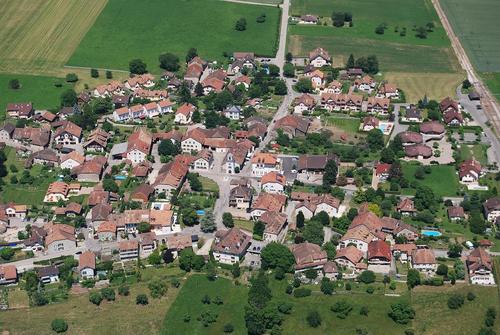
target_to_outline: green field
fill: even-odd
[[[186,282],[174,303],[171,307],[163,323],[161,334],[164,335],[190,334],[194,335],[203,334],[223,334],[223,328],[225,324],[230,323],[234,326],[234,330],[233,334],[246,334],[246,330],[243,315],[243,311],[247,298],[247,288],[244,286],[236,286],[228,279],[220,278],[215,281],[210,281],[203,275],[193,275]],[[211,311],[217,313],[218,317],[216,322],[206,327],[197,319],[199,315],[206,311]],[[220,296],[223,301],[223,305],[209,304],[203,304],[201,301],[206,294],[213,300],[216,296]],[[190,321],[185,323],[184,318],[187,314],[190,315]]]
[[[442,197],[447,196],[456,196],[456,193],[459,189],[459,184],[455,169],[453,166],[443,165],[432,165],[431,168],[432,172],[425,175],[425,179],[421,180],[417,180],[414,175],[419,165],[404,163],[402,165],[404,178],[405,177],[410,183],[416,180],[421,184],[429,187],[432,189],[436,196]],[[415,190],[413,189],[403,189],[403,193],[408,194],[414,194]]]
[[[64,90],[73,87],[65,82],[64,79],[52,77],[9,74],[0,74],[0,120],[5,117],[5,110],[7,103],[14,102],[32,102],[35,109],[57,109],[60,105],[60,95]],[[11,79],[19,79],[22,88],[16,90],[10,89],[8,85]],[[53,83],[60,83],[64,85],[61,87],[56,87]]]
[[[496,73],[482,73],[481,75],[485,82],[488,87],[497,100],[500,101],[500,72]]]
[[[471,159],[473,158],[479,161],[483,166],[487,165],[488,161],[487,156],[487,152],[488,146],[479,144],[473,145],[468,145],[462,144],[460,148],[460,159],[463,160]]]
[[[275,52],[280,11],[277,7],[233,3],[211,0],[152,0],[138,4],[135,0],[110,0],[69,61],[68,65],[121,69],[127,69],[131,59],[140,58],[146,62],[150,71],[158,72],[158,56],[165,51],[177,54],[182,61],[190,47],[197,48],[199,55],[205,58],[222,60],[223,52],[244,51],[252,51],[259,55],[273,56]],[[237,32],[234,27],[236,21],[243,16],[247,21],[247,30]],[[265,23],[257,23],[256,18],[264,13],[267,17]]]
[[[341,129],[349,133],[350,133],[354,134],[359,132],[360,123],[360,119],[356,118],[336,117],[331,116],[333,117],[329,117],[325,120],[325,124],[328,126],[333,126],[337,128]]]

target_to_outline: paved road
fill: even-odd
[[[390,136],[390,140],[393,140],[396,135],[407,130],[409,126],[408,125],[400,124],[399,121],[399,116],[401,109],[408,105],[409,104],[394,104],[394,122],[393,129]],[[390,141],[389,142],[388,140],[387,145],[389,145]]]
[[[78,252],[84,252],[87,248],[83,246],[77,247],[77,248],[56,253],[46,254],[48,255],[43,255],[28,259],[7,263],[10,265],[15,265],[19,273],[21,273],[34,268],[36,266],[32,263],[59,257],[62,256],[66,256],[73,255]]]
[[[431,0],[449,37],[453,48],[461,65],[466,72],[469,80],[474,86],[481,97],[481,100],[484,110],[496,131],[497,134],[500,133],[500,109],[496,100],[489,90],[478,75],[476,75],[475,71],[466,53],[459,40],[455,34],[450,24],[446,15],[442,9],[438,0]]]

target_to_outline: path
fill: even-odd
[[[255,2],[240,0],[223,0],[221,1],[234,3],[247,4],[255,5],[266,6],[274,7],[278,6],[278,4],[264,3],[259,2]]]
[[[477,76],[473,67],[462,45],[452,29],[451,25],[442,9],[438,0],[431,0],[449,37],[453,48],[462,67],[467,73],[468,79],[474,86],[481,98],[481,102],[485,112],[497,134],[500,133],[500,109],[495,99],[484,83],[482,81],[479,76]]]

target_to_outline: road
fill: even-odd
[[[74,255],[78,252],[82,252],[88,249],[84,246],[79,246],[77,248],[60,252],[45,255],[41,255],[33,258],[7,263],[10,265],[15,265],[19,273],[21,273],[34,268],[35,267],[34,262],[38,262],[55,258],[63,256],[67,256]]]
[[[489,119],[497,134],[500,134],[500,109],[496,100],[481,79],[476,73],[466,53],[459,40],[455,34],[447,17],[442,9],[438,0],[431,0],[437,12],[451,42],[452,46],[463,69],[466,71],[468,79],[474,86],[480,96],[484,111]]]
[[[394,122],[393,129],[390,136],[390,141],[387,142],[387,145],[389,145],[391,140],[393,140],[396,135],[407,130],[409,126],[408,125],[400,124],[399,122],[399,118],[401,109],[406,107],[409,104],[394,104]]]

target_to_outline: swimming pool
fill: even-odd
[[[381,133],[385,133],[386,129],[388,125],[384,123],[380,123],[378,127],[379,130],[383,132]]]
[[[196,213],[198,216],[204,216],[205,214],[205,210],[197,210]]]
[[[432,230],[421,230],[421,234],[427,236],[434,237],[438,237],[442,235],[442,233],[438,231]]]
[[[118,175],[114,176],[114,179],[117,180],[123,180],[127,179],[127,176],[121,175]]]

